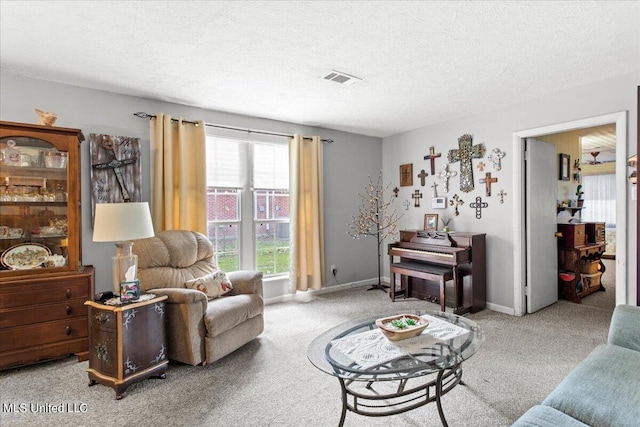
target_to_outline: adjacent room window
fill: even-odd
[[[616,185],[615,174],[604,174],[602,175],[589,175],[583,176],[582,182],[584,194],[584,200],[583,221],[590,222],[606,222],[606,228],[616,228]]]
[[[288,274],[290,254],[289,231],[289,189],[288,147],[286,143],[271,143],[232,139],[214,136],[207,136],[208,235],[214,246],[217,264],[225,271],[252,269],[262,271],[265,276]]]

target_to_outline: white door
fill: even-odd
[[[527,264],[527,312],[532,313],[556,302],[558,295],[557,244],[555,234],[557,230],[556,203],[557,197],[556,146],[530,138],[526,138],[525,166],[526,172],[526,214]]]

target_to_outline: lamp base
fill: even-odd
[[[120,284],[123,282],[132,282],[137,276],[137,268],[138,256],[132,253],[133,242],[129,241],[116,243],[116,255],[112,257],[113,273],[113,285],[115,294],[120,294]]]

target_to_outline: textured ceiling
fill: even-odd
[[[640,2],[556,2],[484,1],[442,2],[367,1],[267,2],[51,1],[47,2],[0,1],[0,64],[2,71],[57,82],[219,110],[382,137],[535,98],[561,90],[640,70]],[[348,87],[320,78],[334,69],[363,78],[359,83]]]

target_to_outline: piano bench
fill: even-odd
[[[439,282],[440,288],[440,303],[441,311],[445,312],[446,302],[445,293],[446,281],[454,279],[453,268],[434,265],[416,262],[405,261],[391,264],[390,269],[391,276],[390,297],[395,302],[395,275],[397,274],[427,280]]]

